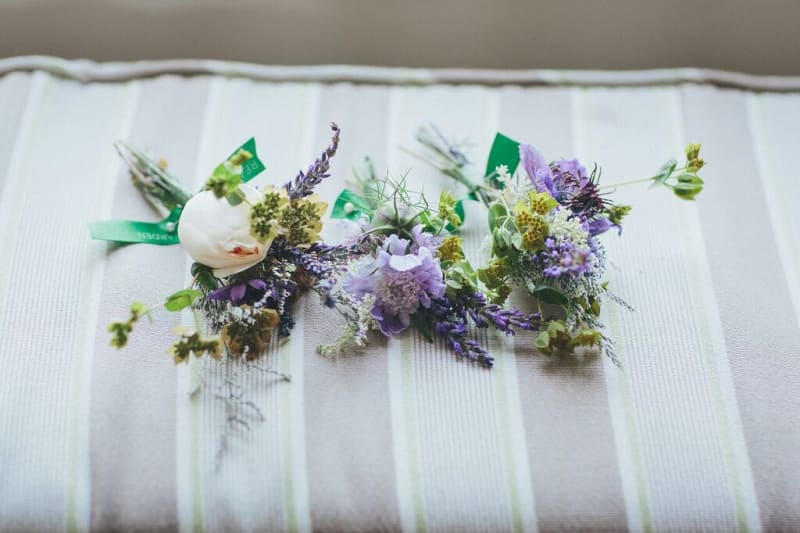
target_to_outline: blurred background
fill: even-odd
[[[421,67],[458,67],[516,69],[623,69],[697,67],[732,70],[757,74],[800,74],[800,2],[793,0],[339,0],[0,0],[0,56],[45,55],[102,60],[131,60],[173,58],[221,59],[280,65],[343,64]]]

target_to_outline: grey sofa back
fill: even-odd
[[[800,2],[783,0],[323,0],[8,0],[0,3],[0,56],[39,54],[107,60],[174,58],[212,58],[274,64],[366,64],[392,66],[443,67],[598,69],[631,69],[694,66],[766,74],[800,74],[800,40],[795,29],[800,18]]]

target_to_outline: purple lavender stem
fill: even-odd
[[[330,166],[330,159],[336,154],[340,138],[340,129],[335,123],[331,123],[331,129],[334,133],[330,144],[318,159],[311,165],[305,173],[301,170],[293,181],[287,182],[284,186],[290,198],[294,199],[306,197],[313,193],[315,187],[331,174],[328,173]]]

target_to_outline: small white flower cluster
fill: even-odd
[[[557,240],[562,241],[571,241],[576,248],[588,248],[588,233],[580,221],[577,217],[572,217],[572,211],[568,208],[559,206],[548,215],[549,234]]]
[[[529,192],[533,189],[529,180],[525,179],[521,181],[511,173],[506,165],[499,165],[495,170],[496,175],[495,178],[502,188],[502,193],[507,205],[513,206],[521,201],[525,201]]]
[[[375,295],[368,294],[359,300],[348,299],[348,303],[356,313],[356,321],[348,321],[339,337],[331,344],[318,346],[317,351],[320,354],[326,356],[334,356],[343,353],[348,346],[354,345],[358,347],[364,347],[367,343],[367,333],[368,331],[377,329],[377,323],[371,314],[371,310],[375,302]]]

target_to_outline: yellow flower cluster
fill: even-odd
[[[552,196],[545,192],[530,192],[528,202],[518,202],[514,208],[515,224],[522,237],[522,248],[530,253],[544,247],[544,240],[549,232],[549,226],[544,216],[559,204]]]
[[[290,246],[307,246],[319,240],[319,234],[322,228],[321,218],[327,209],[327,203],[321,201],[316,194],[303,198],[290,199],[284,189],[270,186],[263,191],[264,199],[260,202],[252,206],[250,218],[251,234],[264,244],[278,236],[283,236]]]
[[[221,355],[221,345],[218,337],[203,337],[197,332],[182,326],[173,327],[173,332],[181,338],[169,348],[168,353],[173,356],[173,360],[177,364],[188,362],[192,353],[197,357],[202,357],[205,353],[216,359],[220,359]]]
[[[279,325],[280,317],[274,309],[265,308],[255,312],[251,317],[253,321],[251,325],[240,322],[232,322],[223,327],[220,333],[222,341],[232,356],[237,357],[244,355],[247,360],[255,359],[265,352],[268,344],[271,340],[273,330]]]
[[[462,238],[452,235],[445,238],[438,249],[438,253],[439,257],[442,262],[457,262],[464,258],[462,247]]]

